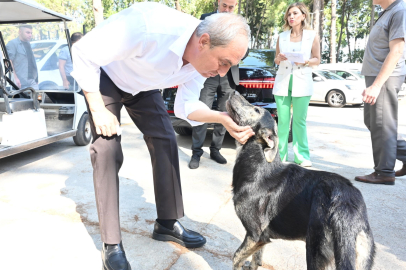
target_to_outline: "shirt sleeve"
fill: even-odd
[[[65,61],[67,60],[69,56],[68,51],[68,47],[64,47],[60,52],[58,58],[62,60],[66,60]]]
[[[6,48],[8,54],[9,60],[14,61],[16,56],[17,48],[15,44],[16,43],[11,41],[7,43]]]
[[[134,8],[130,8],[112,16],[107,20],[103,22],[77,42],[72,46],[73,70],[71,74],[85,92],[95,92],[99,91],[100,77],[100,67],[108,64],[112,62],[136,57],[142,55],[145,46],[146,32],[145,20],[142,13]]]
[[[187,118],[189,114],[199,109],[210,110],[210,108],[204,103],[199,100],[201,90],[206,79],[202,76],[198,76],[192,80],[178,86],[177,94],[175,99],[174,110],[176,117],[183,119],[189,123],[193,126],[198,126],[204,124],[204,123],[191,120]]]
[[[406,10],[402,9],[395,13],[392,18],[389,24],[389,41],[395,40],[400,38],[405,39],[406,33]]]

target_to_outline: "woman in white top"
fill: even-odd
[[[290,5],[287,10],[284,16],[284,32],[280,33],[277,43],[275,63],[279,66],[276,76],[273,92],[276,101],[278,113],[278,125],[279,147],[280,154],[282,161],[287,161],[288,157],[288,141],[290,121],[290,109],[292,104],[293,110],[293,121],[292,126],[294,158],[295,163],[307,167],[311,166],[307,137],[306,120],[308,107],[311,95],[313,94],[312,66],[317,66],[320,62],[320,50],[319,39],[316,35],[315,31],[309,29],[309,13],[307,8],[303,3],[299,2]],[[303,63],[295,62],[291,62],[284,53],[291,52],[299,53],[299,58],[303,58]]]

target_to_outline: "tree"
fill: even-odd
[[[330,57],[330,63],[336,63],[336,19],[336,0],[331,0],[331,20],[330,39],[330,52],[331,50]]]

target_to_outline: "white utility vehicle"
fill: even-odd
[[[66,21],[71,21],[70,18],[52,11],[32,2],[20,0],[0,1],[0,138],[0,158],[9,156],[67,138],[72,136],[76,145],[83,146],[89,144],[91,137],[90,125],[84,97],[79,91],[76,82],[74,88],[64,89],[58,66],[58,53],[65,46],[70,46],[69,32]],[[30,28],[32,35],[29,39],[21,34],[22,25],[25,30]],[[30,85],[23,85],[23,81],[31,81]],[[32,60],[34,56],[35,61],[28,64],[27,58]],[[28,50],[27,44],[32,47],[32,54]],[[27,61],[25,65],[21,64],[23,59]],[[14,73],[20,78],[16,80]],[[20,81],[22,89],[18,87]]]

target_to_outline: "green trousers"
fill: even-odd
[[[293,115],[292,130],[293,140],[294,162],[298,164],[302,163],[305,160],[310,160],[310,155],[308,145],[306,122],[308,106],[311,96],[297,97],[292,97],[292,76],[291,74],[289,85],[288,96],[274,96],[276,101],[278,116],[278,125],[279,147],[280,156],[282,161],[288,161],[288,142],[291,113],[291,104],[293,107]]]

